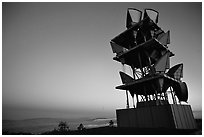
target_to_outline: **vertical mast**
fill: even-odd
[[[126,108],[129,108],[129,104],[128,91],[126,89],[126,97],[127,101]],[[124,73],[125,73],[125,67],[123,63],[122,64],[122,68]]]

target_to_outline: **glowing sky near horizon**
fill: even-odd
[[[126,29],[125,25],[127,8],[131,7],[139,9],[150,8],[157,10],[159,13],[159,20],[158,25],[165,31],[170,30],[171,38],[171,43],[168,48],[176,55],[171,58],[171,66],[184,62],[184,76],[183,80],[187,83],[189,91],[189,98],[188,102],[192,107],[193,110],[202,110],[202,104],[202,25],[202,3],[136,3],[131,3],[126,3],[2,3],[2,103],[3,119],[19,119],[43,117],[67,117],[71,118],[84,117],[115,117],[115,109],[126,107],[126,99],[125,92],[117,90],[114,88],[122,83],[118,74],[122,67],[119,63],[112,60],[115,55],[113,54],[109,43],[111,39]]]

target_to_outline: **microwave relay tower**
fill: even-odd
[[[117,122],[118,127],[150,128],[159,128],[182,129],[195,129],[196,125],[190,105],[187,105],[188,95],[188,91],[186,83],[182,81],[183,73],[183,63],[170,67],[170,58],[174,56],[174,53],[167,48],[170,43],[170,31],[164,32],[158,25],[158,19],[159,13],[152,9],[145,9],[144,12],[133,8],[128,8],[127,11],[126,26],[126,30],[111,40],[110,42],[112,51],[117,55],[112,59],[122,64],[124,70],[119,72],[123,84],[115,88],[126,92],[127,101],[126,108],[116,110]],[[125,73],[125,68],[128,67],[132,70],[132,76]],[[128,94],[131,94],[133,107],[130,109]]]

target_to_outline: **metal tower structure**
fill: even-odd
[[[111,40],[110,45],[111,43],[112,51],[117,55],[112,59],[119,62],[123,65],[124,70],[119,72],[122,81],[122,85],[116,87],[116,89],[125,90],[127,98],[127,105],[126,109],[116,110],[117,118],[117,123],[119,127],[129,127],[152,128],[157,127],[187,129],[191,129],[196,128],[195,122],[190,105],[182,105],[181,102],[187,102],[188,98],[188,91],[186,83],[182,81],[183,73],[183,63],[170,67],[170,58],[175,55],[167,48],[170,43],[170,31],[165,32],[158,25],[158,21],[159,13],[152,9],[145,9],[144,12],[133,8],[128,8],[126,22],[126,30]],[[132,71],[132,77],[124,72],[125,66],[129,66]],[[128,91],[132,97],[133,103],[133,108],[129,107]],[[160,117],[165,122],[158,122]],[[136,97],[136,104],[135,101],[135,95]],[[170,104],[170,100],[173,102]]]

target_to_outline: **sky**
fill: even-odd
[[[126,96],[124,91],[115,89],[115,87],[122,84],[119,73],[122,69],[121,64],[111,59],[115,56],[112,52],[110,44],[110,40],[125,30],[126,14],[127,8],[132,7],[143,11],[146,8],[151,8],[159,11],[159,20],[158,25],[165,31],[170,30],[171,42],[169,49],[175,54],[170,63],[171,67],[180,63],[184,63],[184,76],[182,80],[187,83],[189,94],[189,98],[188,102],[194,111],[201,111],[202,107],[202,14],[202,3],[171,3],[167,2],[161,3],[151,3],[147,2],[143,3],[131,2],[115,3],[101,3],[97,2],[93,3],[70,3],[33,3],[2,3],[2,119],[15,119],[38,118],[46,117],[53,118],[106,117],[116,117],[115,109],[121,109],[126,107]],[[131,71],[127,66],[126,71]]]

